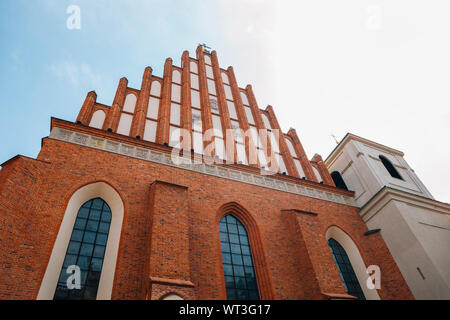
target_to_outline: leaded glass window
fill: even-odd
[[[77,216],[70,240],[54,297],[55,300],[95,300],[97,295],[98,288],[111,221],[111,211],[108,205],[102,199],[98,198],[86,202],[80,209]],[[67,279],[72,275],[66,272],[70,266],[78,266],[80,271],[80,289],[68,289]]]
[[[219,226],[224,274],[226,287],[227,299],[232,300],[258,300],[260,299],[251,251],[247,231],[241,222],[231,215],[227,215],[221,219]]]
[[[343,247],[334,239],[330,238],[328,241],[331,250],[342,280],[346,288],[348,294],[356,297],[361,300],[365,300],[365,297],[363,293],[358,280],[352,266],[347,254]]]

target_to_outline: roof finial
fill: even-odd
[[[331,134],[331,136],[335,141],[338,146],[339,144],[339,143],[335,135],[333,134]]]
[[[204,42],[203,44],[199,44],[199,47],[200,45],[203,49],[203,52],[210,54],[210,51],[211,47],[207,46]]]

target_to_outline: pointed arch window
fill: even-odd
[[[346,252],[342,246],[335,239],[331,238],[327,240],[333,255],[333,257],[337,266],[342,280],[346,288],[348,294],[356,297],[361,300],[365,300],[365,297],[351,263]]]
[[[112,217],[110,208],[104,200],[97,198],[87,202],[79,209],[60,275],[54,297],[55,300],[94,300],[96,299],[103,263],[109,232]],[[69,289],[67,283],[68,278],[72,275],[66,272],[70,266],[75,266],[79,267],[80,273],[80,289]]]
[[[403,179],[392,163],[385,157],[381,155],[380,154],[379,158],[391,176],[395,178],[403,180]]]
[[[331,173],[331,176],[337,188],[344,189],[344,190],[348,190],[348,189],[341,175],[338,171],[335,171]]]
[[[232,215],[230,214],[222,218],[219,225],[223,265],[226,287],[227,299],[232,300],[259,300],[260,298],[249,241],[248,234],[242,223]]]

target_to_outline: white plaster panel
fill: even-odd
[[[240,93],[242,100],[243,104],[248,106],[249,104],[246,93],[245,93],[241,91]]]
[[[228,101],[227,99],[228,112],[229,110],[230,118],[233,119],[238,119],[238,118],[234,102]]]
[[[123,111],[129,112],[130,113],[134,113],[135,107],[137,100],[136,95],[132,94],[128,94],[126,97],[125,103],[124,104]]]
[[[208,66],[207,64],[205,68],[206,70],[206,74],[208,78],[214,79],[213,71],[212,67]]]
[[[305,177],[305,175],[303,169],[299,160],[295,159],[294,158],[294,162],[295,164],[300,177],[301,178]]]
[[[192,109],[192,126],[193,130],[200,132],[202,132],[202,116],[200,111],[195,109]]]
[[[154,142],[156,141],[157,123],[157,122],[150,120],[147,119],[146,122],[144,134],[144,138],[143,139],[147,141]]]
[[[291,142],[288,138],[285,138],[286,143],[290,152],[292,156],[292,157],[297,158],[297,155],[294,148],[292,143]]]
[[[224,85],[224,89],[226,98],[227,100],[234,101],[233,99],[232,90],[231,92],[231,87],[227,85]]]
[[[249,124],[255,125],[255,122],[250,107],[244,107],[248,122],[249,122]]]
[[[216,93],[215,82],[212,80],[208,79],[207,81],[208,89],[209,94],[216,95]]]
[[[211,59],[209,55],[207,54],[204,55],[205,64],[210,65],[212,65]]]
[[[180,86],[176,84],[172,84],[172,90],[171,95],[172,101],[180,103],[181,101],[181,86]]]
[[[149,118],[158,119],[158,118],[160,99],[154,98],[155,97],[150,97],[149,102],[149,104],[147,112],[147,117]]]
[[[119,123],[118,130],[117,128],[117,133],[128,136],[130,133],[131,126],[133,117],[131,115],[124,113],[122,113],[121,116]]]
[[[195,89],[199,90],[199,79],[197,75],[191,73],[191,87]]]
[[[190,70],[193,74],[194,73],[198,74],[198,67],[196,62],[192,61],[190,63]]]
[[[151,85],[151,89],[150,94],[155,96],[160,97],[161,91],[161,85],[159,81],[153,81]]]
[[[106,115],[104,111],[102,110],[97,110],[93,115],[91,119],[91,121],[89,125],[91,127],[99,129],[102,129]]]
[[[181,84],[181,74],[178,70],[174,70],[172,74],[172,82],[179,84]]]
[[[200,98],[200,94],[199,92],[195,90],[191,90],[191,104],[192,106],[200,109],[201,107]]]
[[[180,105],[178,104],[172,103],[171,105],[170,120],[170,124],[176,125],[179,126],[180,124]]]
[[[272,129],[271,124],[270,126],[270,122],[268,118],[265,113],[261,112],[261,115],[264,123],[266,127],[266,129],[270,129],[268,130]]]
[[[222,72],[221,71],[222,80],[224,84],[229,84],[229,82],[228,75],[226,73]]]

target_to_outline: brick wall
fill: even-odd
[[[382,299],[412,299],[411,294],[384,242],[378,233],[364,238],[367,228],[354,207],[210,176],[46,138],[37,160],[19,157],[6,163],[0,173],[0,299],[32,299],[36,298],[67,203],[74,192],[82,186],[98,181],[104,181],[116,189],[124,202],[125,210],[112,299],[157,299],[169,292],[177,292],[184,297],[194,299],[222,299],[226,298],[222,267],[218,223],[218,218],[229,206],[247,227],[254,257],[259,286],[263,297],[277,299],[325,299],[324,293],[345,294],[345,290],[327,244],[325,233],[330,226],[337,226],[346,232],[356,243],[366,265],[378,264],[382,271],[382,289],[378,292]]]

